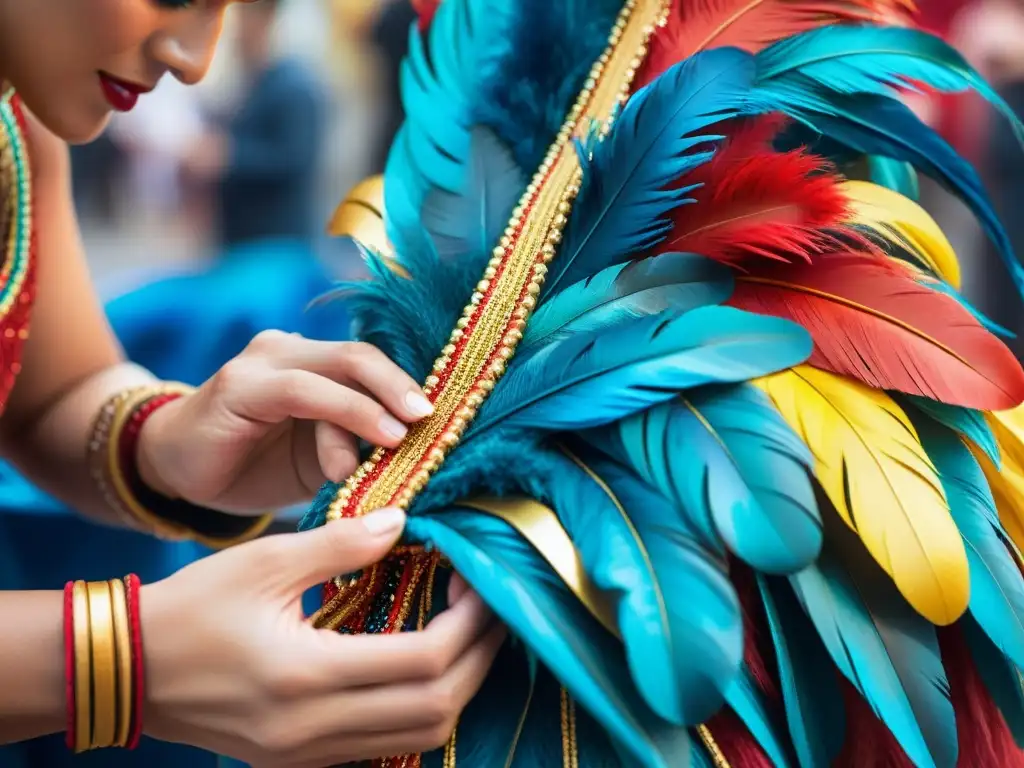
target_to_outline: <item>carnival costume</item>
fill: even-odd
[[[407,121],[395,142],[385,176],[362,184],[338,211],[334,231],[361,241],[374,279],[342,288],[362,339],[378,346],[424,384],[437,410],[395,450],[374,449],[351,479],[324,488],[305,526],[397,504],[410,512],[405,545],[383,564],[328,583],[317,625],[343,632],[395,633],[423,626],[445,598],[440,578],[449,564],[479,592],[515,635],[443,751],[382,759],[375,766],[567,767],[624,766],[1024,766],[1024,699],[1017,668],[1024,663],[1024,411],[1024,373],[993,327],[960,297],[958,263],[940,229],[915,202],[915,168],[945,184],[971,207],[1021,287],[1024,277],[974,171],[898,99],[905,89],[977,90],[1005,111],[996,93],[944,42],[908,27],[908,0],[443,0],[413,32],[403,78]]]

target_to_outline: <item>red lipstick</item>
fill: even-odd
[[[122,112],[128,112],[136,106],[140,95],[153,91],[152,87],[146,86],[117,78],[100,71],[99,76],[101,87],[108,102],[113,109]]]

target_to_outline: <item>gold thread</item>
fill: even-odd
[[[520,739],[524,730],[531,706],[535,691],[536,681],[536,673],[530,675],[530,679],[527,699],[519,719],[517,726],[504,768],[511,768]]]
[[[504,373],[506,359],[511,358],[536,299],[546,271],[545,265],[553,259],[582,177],[579,158],[571,144],[573,132],[581,121],[598,120],[608,130],[614,111],[627,100],[630,88],[656,24],[664,24],[670,0],[627,0],[610,36],[608,50],[592,67],[591,75],[550,150],[519,204],[488,268],[494,273],[480,283],[452,336],[452,343],[445,347],[424,387],[436,405],[434,414],[413,427],[398,450],[377,450],[338,491],[326,515],[331,520],[390,505],[408,506],[459,439],[497,379]]]
[[[697,727],[698,734],[709,753],[715,768],[731,768],[729,763],[724,754],[713,737],[709,728],[705,725],[701,725]]]

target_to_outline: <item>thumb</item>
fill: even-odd
[[[384,508],[361,517],[332,521],[319,528],[290,536],[289,544],[294,548],[296,568],[295,575],[298,586],[305,588],[317,585],[337,576],[353,572],[376,563],[384,558],[397,541],[405,525],[405,515],[402,510],[395,508]]]

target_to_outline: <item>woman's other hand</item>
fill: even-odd
[[[477,596],[460,583],[452,589],[453,604],[420,632],[390,635],[343,635],[313,628],[301,613],[302,591],[337,574],[356,571],[381,559],[396,542],[405,520],[400,512],[388,510],[359,519],[341,520],[309,532],[267,538],[228,550],[193,564],[164,581],[143,588],[140,611],[147,667],[145,731],[156,738],[195,745],[260,767],[317,768],[388,755],[431,750],[446,743],[460,714],[482,683],[506,634]]]
[[[326,480],[341,481],[354,471],[358,463],[357,438],[385,447],[398,446],[410,425],[433,411],[418,384],[376,348],[365,344],[315,341],[280,332],[263,332],[239,355],[192,395],[158,409],[147,422],[140,439],[139,464],[143,479],[157,491],[205,506],[231,511],[260,512],[307,500]]]

